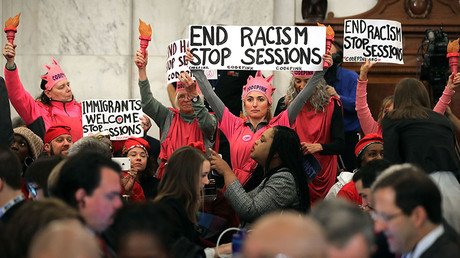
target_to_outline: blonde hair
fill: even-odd
[[[378,115],[378,119],[377,121],[380,125],[381,123],[381,122],[384,117],[390,110],[388,110],[391,104],[392,105],[394,102],[394,97],[395,96],[391,95],[386,97],[382,100],[381,108],[380,106],[380,111]]]

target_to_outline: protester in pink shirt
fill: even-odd
[[[375,63],[368,60],[361,66],[356,93],[356,111],[364,134],[377,133],[382,135],[382,128],[380,123],[387,112],[393,110],[393,99],[391,95],[383,100],[380,112],[377,121],[374,120],[370,111],[367,101],[367,82],[368,84],[367,75],[369,70]],[[454,89],[460,84],[460,72],[455,75],[451,75],[441,97],[439,99],[433,110],[438,113],[443,114],[450,103],[452,97],[455,93]]]
[[[28,125],[32,123],[40,117],[43,119],[45,127],[44,132],[54,125],[63,125],[71,127],[72,138],[74,142],[83,137],[81,103],[75,101],[70,85],[70,83],[56,60],[52,59],[52,64],[45,66],[46,70],[46,74],[42,75],[42,79],[41,88],[43,91],[40,97],[36,100],[24,88],[19,77],[18,69],[15,63],[15,50],[16,46],[10,43],[6,43],[2,53],[7,61],[4,72],[8,96],[13,106],[24,121]]]
[[[275,89],[271,84],[273,77],[271,76],[265,78],[259,70],[255,77],[249,76],[247,83],[243,88],[242,99],[244,118],[233,115],[214,92],[202,70],[196,70],[192,72],[204,96],[210,105],[217,118],[219,128],[229,140],[230,144],[230,152],[232,168],[241,184],[245,185],[257,167],[257,162],[250,158],[251,149],[255,141],[259,139],[265,130],[276,125],[280,125],[289,127],[293,126],[296,118],[300,111],[314,91],[315,87],[310,87],[306,86],[293,101],[286,110],[282,112],[277,116],[272,118],[271,109],[273,99],[272,95]],[[324,71],[316,72],[307,84],[315,85],[324,75]],[[323,56],[325,62],[332,64],[332,59],[331,55],[327,54]],[[189,51],[187,55],[187,60],[192,61],[193,57]]]

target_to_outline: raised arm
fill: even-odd
[[[323,77],[325,73],[325,71],[317,71],[313,76],[313,77],[308,80],[307,84],[294,99],[287,108],[288,116],[289,121],[290,125],[293,125],[295,121],[297,116],[302,108],[313,94],[316,88],[315,86]]]
[[[40,115],[39,107],[35,100],[24,88],[19,77],[18,70],[15,63],[15,50],[16,46],[7,42],[3,50],[3,55],[7,61],[4,71],[5,78],[7,90],[9,99],[21,118],[22,118],[27,125],[28,125],[35,121]]]
[[[211,115],[205,106],[203,100],[203,96],[200,96],[197,90],[197,86],[195,81],[185,72],[181,72],[180,79],[183,84],[189,97],[192,101],[192,105],[194,110],[194,113],[199,123],[200,128],[204,133],[208,139],[213,139],[217,128],[217,123],[215,115]]]
[[[313,95],[315,89],[314,85],[316,85],[319,81],[319,80],[323,79],[326,70],[316,72],[309,80],[305,86],[297,96],[290,104],[287,108],[289,122],[292,127],[295,121],[297,116],[302,108],[307,102],[309,98]],[[324,62],[329,63],[329,68],[333,63],[331,54],[326,54],[323,56]]]
[[[362,129],[365,134],[374,133],[378,133],[380,127],[379,123],[374,120],[370,111],[367,101],[367,87],[368,79],[367,75],[369,70],[375,63],[368,60],[362,64],[360,69],[360,73],[356,90],[356,109],[358,118]]]
[[[138,68],[139,76],[139,83],[142,107],[144,112],[150,117],[151,117],[160,129],[160,131],[163,127],[167,117],[172,115],[172,111],[171,111],[157,100],[154,98],[150,89],[150,85],[146,73],[146,68],[148,61],[148,53],[146,53],[145,59],[141,51],[142,50],[137,50],[135,58],[135,63]]]
[[[213,90],[211,85],[207,79],[203,71],[204,70],[193,70],[191,71],[195,78],[202,93],[211,107],[215,114],[219,122],[222,120],[223,115],[225,107],[225,105],[215,93]],[[193,60],[193,56],[189,50],[188,48],[186,55],[186,61],[189,61],[188,62]]]
[[[216,94],[213,90],[203,71],[201,70],[193,70],[192,73],[194,76],[202,93],[211,107],[215,114],[219,122],[220,120],[221,122],[224,113],[225,105]]]
[[[216,152],[211,150],[211,154],[210,161],[212,170],[213,169],[223,176],[226,188],[225,196],[232,205],[235,210],[242,219],[247,221],[251,221],[264,214],[269,212],[286,208],[291,208],[297,198],[297,194],[295,180],[292,174],[288,171],[278,172],[272,175],[267,181],[263,182],[264,186],[258,186],[257,189],[248,193],[246,192],[230,167]]]
[[[455,88],[459,86],[460,84],[460,73],[458,73],[454,75],[453,74],[449,76],[448,82],[444,90],[442,95],[439,99],[436,105],[433,110],[434,111],[438,113],[443,114],[445,113],[446,109],[450,103],[453,95],[455,94]]]
[[[262,187],[260,186],[254,191],[247,193],[238,180],[227,186],[225,196],[240,217],[241,218],[246,221],[252,221],[265,214],[275,211],[291,208],[297,197],[296,186],[294,177],[290,172],[286,171],[287,172],[278,172],[274,174],[266,181]]]

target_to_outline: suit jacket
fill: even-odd
[[[460,246],[458,240],[458,236],[453,236],[449,234],[445,232],[419,257],[421,258],[433,258],[437,257],[448,258],[456,258],[460,257]]]

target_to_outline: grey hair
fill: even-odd
[[[323,112],[325,108],[326,108],[330,101],[330,96],[326,89],[327,83],[324,78],[320,78],[315,86],[315,91],[309,100],[309,102],[312,106],[316,112]],[[292,78],[285,96],[285,105],[288,106],[295,98],[299,94],[295,88],[295,79],[293,76]],[[307,84],[305,87],[309,86]]]
[[[372,185],[371,188],[372,191],[374,191],[376,185],[378,185],[380,181],[386,177],[392,174],[405,169],[409,169],[414,168],[418,169],[417,167],[409,163],[402,163],[404,164],[399,164],[393,165],[384,170],[376,179]]]
[[[326,200],[314,206],[310,215],[320,223],[326,235],[326,237],[329,243],[339,249],[345,247],[354,236],[361,234],[365,239],[369,248],[371,248],[374,244],[374,238],[373,221],[369,215],[357,206],[340,199],[329,199],[331,200]]]
[[[111,157],[112,159],[112,153],[109,145],[93,137],[89,136],[82,138],[76,142],[69,148],[68,157],[70,157],[74,156],[79,153],[87,151],[91,151],[99,153],[105,157],[110,159]]]

